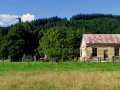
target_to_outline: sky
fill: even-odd
[[[79,14],[85,14],[98,13],[107,14],[120,15],[120,0],[0,0],[0,26],[8,26],[10,25],[19,22],[15,18],[19,16],[20,17],[21,17],[23,22],[41,18],[47,18],[51,17],[56,16],[63,18],[65,18],[65,17],[69,19],[74,15]]]

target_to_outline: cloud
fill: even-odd
[[[0,22],[0,26],[3,26],[5,24],[2,22]]]
[[[7,26],[17,23],[19,21],[15,18],[20,17],[21,17],[22,21],[24,22],[29,21],[29,22],[33,20],[35,20],[35,16],[28,13],[29,14],[23,14],[22,16],[14,15],[0,14],[0,26],[4,26],[2,27]]]
[[[0,26],[8,26],[12,24],[17,23],[17,20],[15,18],[19,16],[15,15],[12,15],[0,14]]]
[[[25,14],[21,17],[23,22],[28,21],[30,21],[35,20],[35,16],[28,13],[29,14]]]

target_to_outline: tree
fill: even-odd
[[[77,54],[75,53],[77,51],[73,50],[77,48],[80,47],[76,45],[75,39],[77,39],[78,40],[76,36],[75,38],[76,32],[76,30],[75,29],[71,27],[67,27],[63,26],[62,27],[58,26],[59,27],[54,27],[49,29],[45,32],[43,37],[42,38],[39,42],[40,46],[38,48],[39,53],[41,54],[45,54],[50,58],[56,58],[54,57],[60,58],[66,60],[70,59],[71,58],[75,58],[73,57]],[[78,43],[81,41],[79,39]],[[76,53],[78,54],[79,52]]]
[[[12,25],[8,27],[0,27],[0,54],[1,58],[7,58],[9,55],[13,57],[17,57],[17,59],[16,60],[24,54],[28,54],[32,55],[38,52],[43,55],[47,54],[49,58],[54,58],[56,57],[65,59],[69,58],[79,57],[79,51],[80,43],[82,38],[82,34],[104,34],[119,34],[120,32],[120,16],[118,15],[114,15],[96,14],[77,14],[79,15],[72,16],[70,20],[68,20],[65,18],[54,17],[48,18],[38,19],[31,22],[23,22]]]
[[[33,55],[35,51],[34,51],[37,47],[38,43],[37,36],[35,36],[32,32],[28,31],[28,28],[26,27],[21,23],[19,24],[18,24],[11,28],[7,35],[6,35],[4,43],[1,47],[1,55],[2,55],[1,57],[11,56],[13,61],[16,61],[21,60],[22,55],[24,54],[28,54]],[[2,53],[6,52],[7,50],[7,52],[4,56]]]

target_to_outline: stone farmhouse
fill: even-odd
[[[83,34],[83,35],[80,47],[80,60],[83,61],[91,61],[89,60],[98,61],[110,61],[118,59],[120,59],[120,34]]]

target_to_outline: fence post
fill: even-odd
[[[98,63],[99,61],[99,57],[97,57],[98,59]]]
[[[84,61],[85,63],[85,57],[83,57]]]
[[[101,57],[99,57],[99,62],[101,62]]]
[[[112,56],[113,60],[114,63],[114,56]]]

